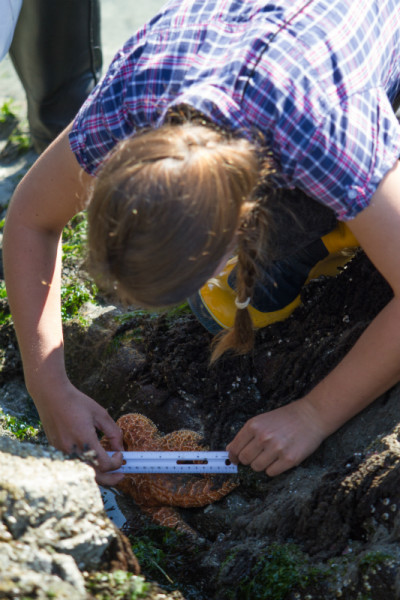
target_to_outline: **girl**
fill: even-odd
[[[261,0],[170,0],[156,17],[126,43],[73,122],[37,162],[18,187],[8,213],[3,245],[8,294],[23,358],[27,386],[37,406],[50,443],[66,451],[88,445],[98,453],[98,482],[114,485],[122,475],[107,473],[122,464],[119,452],[109,459],[98,442],[96,429],[105,432],[115,450],[122,450],[120,431],[102,407],[73,387],[65,374],[60,309],[60,236],[65,223],[88,203],[90,257],[94,276],[133,303],[149,306],[169,305],[187,297],[208,328],[234,325],[216,343],[214,359],[230,347],[242,353],[251,349],[253,326],[286,316],[297,302],[300,288],[318,265],[339,248],[359,243],[392,286],[395,296],[364,333],[342,362],[306,396],[278,409],[250,419],[227,447],[232,459],[273,476],[298,464],[318,447],[322,440],[400,379],[400,271],[397,258],[400,252],[400,129],[392,106],[400,89],[400,6],[396,0],[283,0],[277,3]],[[236,247],[238,259],[217,277]],[[228,306],[227,316],[217,314],[218,302]]]

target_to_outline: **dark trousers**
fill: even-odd
[[[99,0],[24,0],[10,50],[10,56],[26,93],[28,109],[28,118],[32,140],[36,150],[40,152],[69,124],[100,77],[102,61],[100,30],[100,7]]]

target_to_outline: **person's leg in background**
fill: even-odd
[[[10,49],[10,55],[17,73],[25,89],[28,107],[28,118],[32,141],[36,152],[42,152],[74,117],[82,104],[100,77],[102,61],[100,26],[100,0],[24,0]]]

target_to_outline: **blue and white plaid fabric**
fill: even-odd
[[[118,141],[131,135],[144,126],[161,126],[168,108],[186,102],[220,124],[241,132],[249,138],[262,136],[264,142],[273,153],[278,169],[277,185],[299,188],[333,209],[341,220],[351,219],[368,204],[381,179],[400,156],[400,127],[390,104],[400,91],[400,0],[282,0],[278,2],[262,0],[170,0],[156,16],[133,36],[117,54],[105,76],[83,106],[75,121],[70,137],[71,146],[81,166],[94,175],[105,157]]]

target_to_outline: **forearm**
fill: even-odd
[[[66,381],[63,354],[63,340],[60,307],[61,254],[60,241],[64,225],[84,206],[88,188],[93,180],[81,170],[69,147],[68,128],[48,150],[43,153],[17,187],[11,202],[6,219],[3,243],[3,255],[8,298],[13,316],[23,361],[26,380],[30,392],[36,399],[39,390],[54,393],[56,385]]]
[[[102,432],[110,439],[113,450],[123,450],[121,432],[104,408],[74,387],[65,373],[60,302],[61,274],[61,237],[64,226],[85,204],[88,190],[92,182],[91,177],[83,173],[69,147],[67,129],[47,151],[43,153],[19,185],[14,195],[7,215],[3,243],[3,254],[8,297],[23,360],[26,383],[39,411],[42,424],[50,443],[65,452],[89,447],[96,452],[99,464],[97,469],[99,482],[109,485],[115,484],[121,475],[106,473],[118,468],[122,461],[122,454],[110,458],[98,442],[97,430]]]
[[[303,399],[305,404],[309,406],[312,411],[316,411],[325,435],[329,435],[400,380],[400,299],[394,298],[370,324],[350,351],[334,370],[322,381]]]
[[[34,398],[45,388],[54,389],[53,385],[66,379],[63,356],[63,340],[60,310],[60,278],[61,268],[59,236],[53,233],[38,232],[21,225],[10,212],[4,235],[4,265],[8,297],[23,361],[26,385]]]

